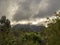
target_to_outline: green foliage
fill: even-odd
[[[1,23],[5,23],[6,19],[6,16],[2,16],[0,22]]]
[[[5,25],[4,26],[0,26],[0,45],[60,45],[60,15],[59,17],[60,13],[58,14],[55,14],[59,16],[55,16],[58,18],[56,19],[52,19],[53,23],[49,23],[47,28],[44,28],[46,29],[39,31],[41,32],[33,32],[21,31],[24,29],[20,30],[10,30],[10,21],[8,19],[7,20],[5,16],[2,17],[0,21],[1,25],[2,24],[4,23]],[[48,17],[47,19],[49,19]]]
[[[58,15],[56,17],[58,18],[56,19],[52,19],[56,21],[57,22],[50,23],[48,24],[48,28],[45,30],[44,31],[45,36],[47,40],[46,45],[60,45],[60,16],[59,18],[60,14],[60,13],[55,15]]]
[[[41,37],[40,33],[36,33],[36,32],[26,32],[25,33],[21,31],[17,31],[15,30],[15,31],[12,31],[13,30],[9,31],[9,33],[8,34],[0,32],[0,45],[39,45],[44,42],[42,42],[43,41],[43,38]],[[16,31],[16,32],[15,31]]]
[[[11,26],[10,27],[10,22],[7,18],[6,20],[6,16],[2,16],[0,20],[0,31],[1,31],[5,32],[9,30]]]

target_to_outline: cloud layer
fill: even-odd
[[[9,19],[14,21],[27,20],[37,18],[48,17],[46,16],[51,16],[51,14],[52,14],[56,11],[60,9],[60,0],[0,0],[0,18],[2,15],[6,15],[8,19],[9,17]]]

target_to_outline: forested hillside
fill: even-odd
[[[38,32],[34,31],[36,32],[32,31],[26,31],[26,29],[24,30],[23,28],[19,30],[18,29],[14,29],[12,30],[10,23],[11,22],[7,19],[6,18],[5,16],[2,16],[0,20],[0,45],[60,45],[60,13],[58,14],[55,13],[56,17],[56,19],[52,19],[53,22],[48,24],[48,27],[41,30],[42,31],[36,31]],[[27,30],[29,30],[28,28]],[[49,21],[49,18],[48,19]]]

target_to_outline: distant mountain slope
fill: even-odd
[[[26,25],[18,24],[16,25],[15,25],[11,28],[17,30],[21,30],[32,31],[39,31],[44,29],[45,27],[44,26],[40,26],[32,25],[28,25],[24,24]]]

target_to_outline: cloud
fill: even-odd
[[[15,12],[13,11],[14,9],[13,7],[17,6],[15,4],[15,0],[14,2],[11,0],[0,0],[0,17],[4,15],[7,16],[8,19],[10,15],[11,16],[12,11]],[[16,10],[17,9],[15,9],[15,10]]]
[[[3,14],[4,15],[8,16],[6,17],[13,21],[17,21],[26,20],[37,18],[48,17],[46,16],[51,16],[51,14],[52,14],[56,11],[60,9],[60,0],[0,0],[0,18]]]
[[[39,17],[41,17],[52,16],[52,14],[56,11],[60,9],[60,5],[58,4],[60,4],[60,0],[49,0],[48,3],[48,7],[45,7],[48,9],[44,11],[39,11],[39,13],[35,16],[34,17],[34,18]]]
[[[14,20],[21,21],[19,20],[29,19],[34,15],[37,10],[37,8],[41,0],[36,0],[38,1],[34,0],[25,0],[25,2],[21,3],[18,4],[22,6],[20,7],[19,8],[14,17]]]
[[[21,21],[19,20],[30,19],[37,15],[39,12],[40,10],[42,12],[46,10],[48,5],[48,0],[43,1],[45,0],[24,0],[26,1],[21,4],[18,5],[22,5],[21,6],[17,12],[16,13],[14,17],[14,20]]]

